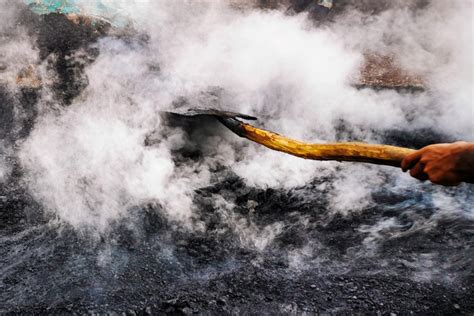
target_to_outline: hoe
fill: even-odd
[[[261,129],[245,122],[241,120],[257,120],[257,118],[252,116],[239,113],[206,108],[192,108],[184,110],[167,111],[168,114],[187,117],[206,116],[215,118],[234,133],[241,137],[248,139],[271,149],[307,159],[318,160],[329,160],[340,161],[359,162],[399,167],[405,156],[415,151],[415,150],[407,148],[377,144],[371,144],[356,142],[332,143],[319,144],[307,143],[289,138],[267,130]]]

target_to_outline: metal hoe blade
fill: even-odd
[[[166,113],[181,116],[191,117],[198,116],[213,116],[217,118],[240,118],[246,120],[257,120],[256,117],[245,114],[235,112],[227,111],[220,110],[211,108],[184,108],[186,109],[169,110],[164,112]]]

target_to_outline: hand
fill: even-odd
[[[429,180],[434,183],[449,186],[455,186],[463,182],[467,182],[474,183],[474,143],[459,142],[448,144],[436,144],[425,147],[405,157],[401,165],[404,172],[410,169],[410,175],[422,181]]]

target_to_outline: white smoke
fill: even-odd
[[[6,4],[6,1],[0,1],[1,8],[0,13],[0,84],[6,86],[10,89],[17,90],[17,75],[29,66],[36,63],[38,59],[38,52],[35,48],[32,40],[27,34],[25,26],[18,22],[21,5],[16,5]]]
[[[170,107],[173,101],[182,96],[190,98],[215,87],[223,89],[228,96],[223,108],[261,116],[260,125],[292,137],[314,142],[334,141],[336,137],[335,122],[342,120],[361,128],[361,141],[378,141],[370,131],[391,128],[436,127],[455,136],[472,140],[472,34],[466,26],[473,19],[466,13],[471,1],[434,1],[425,9],[414,14],[403,8],[395,8],[365,21],[357,12],[350,13],[340,24],[316,28],[302,15],[289,17],[278,11],[235,10],[227,4],[161,0],[157,1],[120,2],[121,14],[129,18],[137,32],[149,34],[148,43],[130,42],[110,37],[102,39],[97,45],[101,55],[86,71],[90,85],[69,107],[55,112],[43,109],[33,132],[23,145],[20,154],[30,191],[49,210],[63,220],[77,227],[90,226],[102,231],[113,221],[125,216],[130,207],[149,201],[159,202],[170,218],[191,226],[194,211],[192,205],[193,191],[209,183],[211,165],[218,161],[230,167],[249,184],[264,187],[292,187],[305,184],[312,179],[334,173],[338,163],[306,161],[274,152],[231,136],[209,140],[216,156],[177,167],[170,152],[186,142],[179,130],[164,130],[157,113]],[[424,76],[429,94],[410,95],[389,91],[356,90],[353,86],[367,49],[383,53],[394,53],[401,65]],[[345,213],[356,211],[371,204],[370,191],[384,182],[377,170],[396,176],[407,177],[394,168],[343,165],[330,198],[334,211]],[[154,129],[161,137],[159,144],[149,147],[144,144],[145,137]],[[406,180],[405,186],[413,185],[416,180]],[[159,65],[160,72],[153,71],[151,65]],[[407,120],[407,112],[415,120]]]
[[[6,181],[11,170],[10,166],[7,160],[7,151],[4,145],[0,141],[0,184],[4,183]]]
[[[357,12],[348,12],[336,27],[337,33],[344,37],[349,46],[360,50],[376,52],[394,57],[401,66],[422,77],[430,94],[428,99],[422,99],[421,103],[415,104],[416,100],[410,100],[410,105],[404,107],[405,112],[412,111],[417,116],[412,124],[430,126],[436,126],[458,138],[470,140],[474,140],[474,131],[472,123],[474,112],[472,93],[473,89],[473,66],[472,62],[473,42],[472,14],[473,10],[473,2],[469,0],[463,0],[450,2],[436,0],[430,1],[426,8],[416,11],[405,2],[377,15],[371,15],[368,19]]]
[[[126,215],[126,211],[132,207],[147,202],[158,202],[168,211],[171,218],[186,223],[191,215],[191,191],[208,182],[208,170],[196,168],[192,170],[176,170],[170,155],[171,144],[180,139],[179,135],[172,135],[158,146],[148,147],[144,146],[144,139],[152,127],[159,125],[159,116],[145,114],[156,112],[153,102],[145,101],[147,91],[142,93],[142,76],[145,72],[139,61],[133,59],[139,55],[129,55],[122,50],[121,44],[107,42],[107,47],[111,50],[110,54],[121,52],[112,59],[106,52],[88,71],[90,86],[82,96],[82,100],[59,113],[45,113],[30,137],[25,143],[21,155],[22,161],[30,176],[29,183],[33,194],[42,201],[47,208],[58,215],[62,219],[75,226],[89,225],[102,230],[107,228],[111,221]],[[125,81],[115,76],[125,76]],[[134,101],[135,97],[144,99]]]

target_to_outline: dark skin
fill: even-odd
[[[456,186],[463,182],[474,183],[474,143],[460,142],[446,144],[438,144],[427,146],[405,157],[401,165],[403,172],[410,170],[410,175],[422,181],[430,180],[432,183],[448,186]]]

